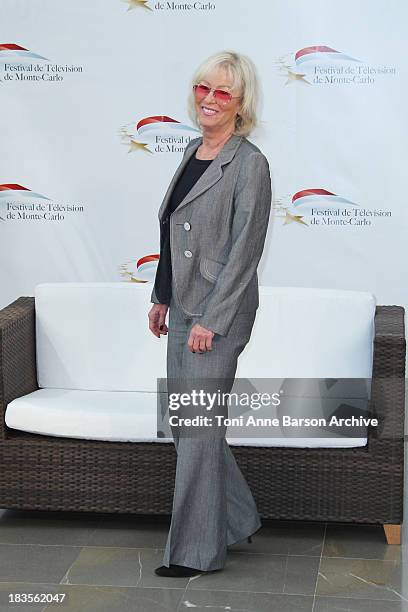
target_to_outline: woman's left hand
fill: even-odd
[[[212,340],[215,334],[213,331],[209,330],[202,326],[197,323],[191,329],[188,341],[188,346],[190,351],[194,353],[195,352],[201,353],[212,350]]]

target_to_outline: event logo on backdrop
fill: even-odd
[[[71,64],[58,64],[39,54],[17,44],[13,43],[0,43],[0,67],[1,73],[0,82],[4,83],[12,81],[37,82],[60,82],[64,80],[64,75],[72,73],[83,73],[83,66]]]
[[[138,8],[153,12],[156,11],[180,11],[184,12],[195,11],[211,11],[216,9],[216,5],[214,2],[190,1],[181,2],[153,0],[152,1],[144,0],[120,0],[128,5],[128,11]]]
[[[168,116],[161,115],[145,117],[136,122],[132,122],[123,126],[119,131],[122,141],[129,146],[128,152],[139,151],[143,151],[149,153],[183,153],[185,148],[191,140],[201,135],[201,132],[195,128],[180,122]]]
[[[313,227],[351,227],[368,228],[381,218],[389,218],[393,215],[390,210],[375,208],[370,209],[362,206],[340,195],[322,188],[313,188],[298,191],[292,197],[289,206],[276,202],[274,207],[275,217],[284,219],[284,225],[292,223],[298,223],[305,226]]]
[[[57,203],[44,195],[33,191],[22,185],[9,183],[11,184],[0,184],[0,220],[3,221],[9,220],[14,221],[64,221],[66,213],[80,213],[84,211],[84,207],[80,205],[66,203],[62,204]]]
[[[134,260],[130,260],[121,265],[119,269],[120,275],[125,281],[142,283],[153,282],[155,277],[157,265],[159,258],[159,254],[150,254],[142,257],[135,261]]]
[[[279,58],[277,64],[287,77],[286,84],[293,82],[301,82],[311,85],[372,85],[380,78],[385,76],[396,75],[396,66],[378,65],[373,65],[328,46],[322,45],[316,45],[303,48],[292,54]]]

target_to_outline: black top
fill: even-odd
[[[161,303],[169,305],[172,293],[171,289],[172,281],[172,272],[170,242],[170,225],[169,218],[171,213],[175,210],[210,164],[214,160],[201,160],[196,158],[194,153],[184,169],[173,190],[167,207],[161,220],[160,235],[160,259],[157,267],[154,287],[157,297]]]

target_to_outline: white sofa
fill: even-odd
[[[35,317],[38,390],[13,400],[7,405],[5,421],[8,428],[51,436],[81,438],[92,440],[171,443],[171,438],[157,438],[157,379],[166,377],[166,335],[156,339],[149,330],[147,314],[150,307],[151,284],[109,283],[45,283],[37,285],[35,292]],[[375,303],[375,296],[366,292],[339,290],[260,286],[260,304],[250,342],[240,356],[236,377],[254,379],[275,379],[283,381],[293,378],[316,379],[370,379],[372,374]],[[284,435],[272,437],[226,437],[231,445],[315,447],[351,447],[364,446],[368,440],[363,434],[357,438],[334,437],[326,431],[317,437]],[[293,389],[293,396],[303,397],[303,406],[307,407],[304,390]],[[165,401],[165,392],[160,399]]]

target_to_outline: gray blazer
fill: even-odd
[[[176,209],[170,216],[170,241],[174,298],[187,317],[196,317],[204,327],[222,336],[226,336],[236,314],[256,310],[259,305],[259,297],[257,267],[262,254],[269,220],[272,198],[271,180],[268,161],[259,148],[244,137],[233,134]],[[173,189],[186,164],[202,142],[202,136],[190,141],[185,149],[183,157],[170,183],[158,213],[159,222],[163,217]],[[159,303],[153,287],[151,302]]]

